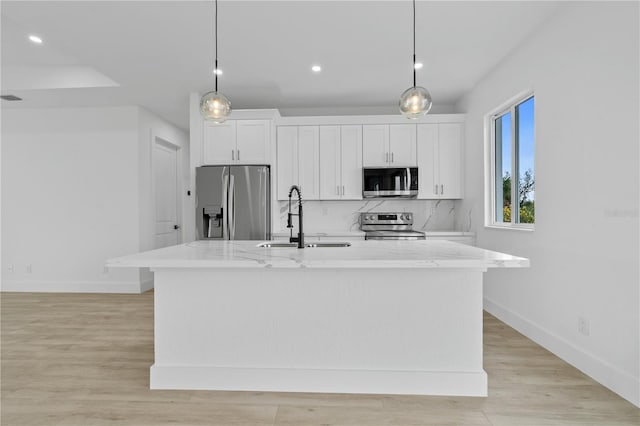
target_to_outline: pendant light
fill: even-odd
[[[220,72],[218,66],[217,48],[218,16],[218,1],[215,0],[215,59],[214,78],[215,84],[214,91],[207,92],[202,97],[200,103],[200,110],[202,115],[205,120],[221,123],[227,119],[231,112],[231,103],[225,95],[218,91],[218,75]]]
[[[402,93],[399,101],[399,105],[401,113],[410,119],[416,119],[421,116],[426,115],[431,108],[432,104],[431,96],[427,89],[416,85],[416,58],[415,49],[416,25],[415,0],[413,0],[413,86]]]

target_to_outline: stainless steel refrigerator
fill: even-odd
[[[197,239],[256,240],[269,240],[271,236],[270,203],[270,167],[266,165],[249,165],[247,166],[205,166],[196,168],[196,217]]]

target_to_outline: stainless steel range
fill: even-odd
[[[360,214],[360,229],[365,232],[365,240],[425,240],[425,233],[412,230],[413,220],[413,214],[409,212],[385,212],[381,213],[369,212]]]

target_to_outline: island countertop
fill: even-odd
[[[351,241],[351,247],[315,248],[298,249],[290,247],[270,248],[258,247],[259,241],[239,241],[203,240],[107,260],[107,267],[190,268],[475,268],[496,268],[529,267],[529,259],[447,241]]]

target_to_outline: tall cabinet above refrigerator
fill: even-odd
[[[196,168],[196,239],[257,240],[271,240],[270,199],[270,167],[266,165],[249,165],[247,166],[205,166]]]

